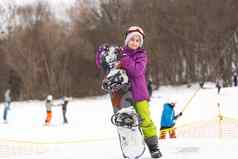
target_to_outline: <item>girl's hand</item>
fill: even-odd
[[[119,61],[115,63],[115,68],[120,69],[122,66],[120,61]]]
[[[123,48],[120,48],[120,55],[119,53],[120,60],[123,56],[124,57],[128,55],[123,51]]]

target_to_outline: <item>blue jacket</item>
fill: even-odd
[[[172,105],[169,103],[165,103],[163,106],[163,110],[161,118],[161,128],[169,128],[175,125],[175,112]]]

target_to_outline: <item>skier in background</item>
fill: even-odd
[[[204,80],[200,80],[202,81],[199,81],[199,85],[201,89],[205,89],[204,88],[205,81]]]
[[[216,83],[217,93],[220,94],[221,89],[223,86],[224,81],[223,80],[220,75],[216,80]]]
[[[62,107],[63,123],[66,124],[68,123],[68,120],[66,116],[68,101],[69,101],[68,98],[67,98],[63,96],[59,99],[61,99],[61,104],[60,104]]]
[[[234,71],[233,78],[233,82],[235,87],[238,86],[238,77],[236,76],[238,76],[236,71],[235,73]]]
[[[52,117],[52,113],[53,101],[53,96],[52,95],[48,95],[46,101],[45,105],[46,107],[46,114],[45,125],[48,126],[51,124]]]
[[[233,82],[235,87],[238,86],[238,64],[235,64],[234,70],[232,71],[233,73]]]
[[[4,108],[3,117],[4,123],[7,123],[8,122],[7,118],[8,112],[10,109],[11,99],[10,95],[11,91],[12,90],[8,89],[5,91],[4,98]]]
[[[175,102],[168,102],[170,103],[166,103],[163,105],[163,109],[161,117],[160,132],[160,139],[164,139],[166,138],[166,134],[168,133],[170,138],[176,138],[176,134],[174,126],[175,126],[175,123],[178,118],[182,116],[182,112],[178,113],[180,114],[175,115],[175,111],[174,108],[176,104]]]

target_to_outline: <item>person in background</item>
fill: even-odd
[[[62,111],[63,117],[63,123],[66,124],[68,123],[68,120],[66,116],[68,101],[69,101],[68,98],[67,98],[63,96],[60,98],[61,100]]]
[[[45,105],[46,107],[46,114],[45,125],[48,126],[51,124],[52,117],[52,113],[53,101],[53,96],[52,95],[48,95],[46,101]]]
[[[199,81],[199,85],[202,90],[204,87],[205,82],[206,81],[203,80]]]
[[[238,86],[238,77],[236,76],[238,76],[236,71],[235,73],[234,71],[233,78],[233,82],[235,87]]]
[[[178,113],[180,114],[175,115],[175,111],[174,108],[176,104],[175,102],[168,102],[170,103],[166,103],[163,105],[163,109],[161,117],[160,132],[160,139],[165,139],[168,132],[170,138],[176,138],[176,134],[175,129],[174,127],[177,119],[182,116],[182,112]]]
[[[3,117],[4,123],[7,123],[8,122],[7,118],[8,112],[10,109],[11,100],[11,96],[10,95],[11,91],[12,90],[8,89],[5,91],[4,98],[4,108]]]
[[[217,93],[220,94],[221,89],[223,86],[224,81],[223,80],[220,75],[216,80],[216,83]]]

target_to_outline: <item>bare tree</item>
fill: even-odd
[[[8,16],[7,23],[11,28],[6,39],[0,40],[0,51],[12,73],[11,78],[20,81],[16,86],[21,89],[21,94],[23,98],[37,98],[46,96],[49,92],[57,96],[64,95],[68,95],[80,97],[91,95],[97,95],[103,93],[100,89],[101,79],[95,65],[95,53],[98,46],[103,43],[122,45],[125,37],[125,30],[132,25],[139,25],[145,30],[145,47],[149,52],[151,72],[153,80],[158,87],[161,84],[180,84],[215,79],[217,74],[222,74],[223,78],[230,79],[232,63],[237,63],[238,54],[237,47],[238,16],[237,18],[238,2],[235,0],[201,0],[197,1],[193,0],[176,1],[160,0],[149,0],[133,0],[129,1],[123,0],[110,0],[100,1],[98,5],[94,5],[86,0],[77,0],[69,13],[69,21],[65,22],[59,21],[55,18],[47,4],[41,3],[36,6],[26,6],[17,8],[12,8],[11,16]],[[1,14],[5,13],[4,9],[0,9]]]

